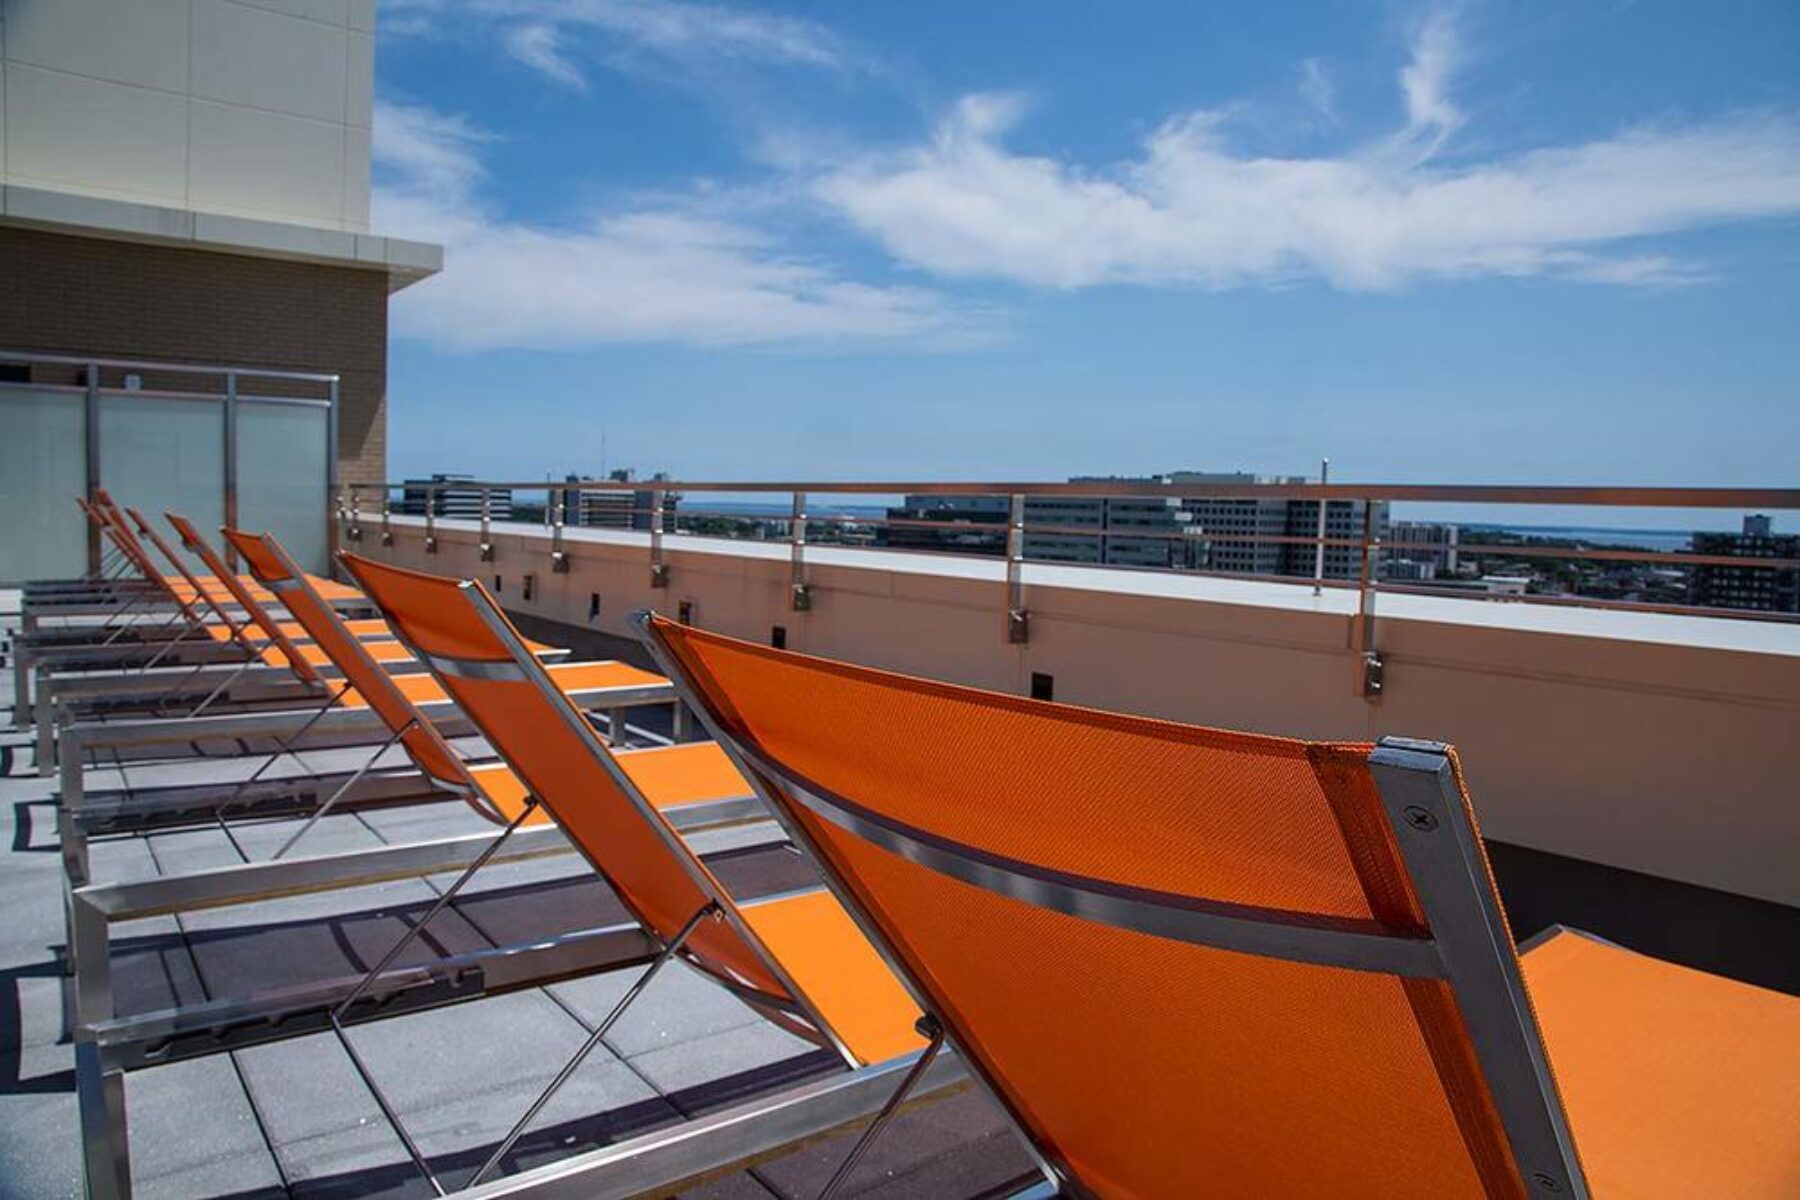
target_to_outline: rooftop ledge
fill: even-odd
[[[266,218],[178,208],[8,183],[0,187],[0,224],[121,240],[386,272],[391,293],[441,271],[444,251],[439,245],[349,230],[271,220]]]
[[[1566,606],[1532,601],[1414,595],[1383,592],[1375,603],[1380,621],[1411,621],[1800,658],[1800,623]],[[1358,611],[1358,594],[1352,587],[1328,586],[1316,597],[1309,583],[1028,561],[1022,569],[1025,585],[1354,617]],[[814,565],[1005,583],[1005,562],[999,558],[807,544],[805,561]],[[792,550],[786,542],[737,540],[678,533],[664,534],[664,551],[787,562]],[[564,528],[564,543],[638,547],[649,555],[649,533],[569,526]],[[495,522],[492,533],[499,536],[551,538],[544,528],[517,522]],[[437,531],[479,534],[479,521],[435,518]],[[393,525],[424,528],[423,517],[392,515]]]
[[[631,637],[630,610],[650,606],[726,634],[865,665],[1021,695],[1042,688],[1057,701],[1197,724],[1320,740],[1372,741],[1388,734],[1442,740],[1458,747],[1479,798],[1483,834],[1503,843],[1784,905],[1800,906],[1793,847],[1800,844],[1800,807],[1791,803],[1794,731],[1800,727],[1800,625],[1777,621],[1389,592],[1375,593],[1373,629],[1358,619],[1358,589],[1291,582],[1028,561],[1022,567],[1025,642],[1012,639],[1005,560],[920,551],[805,545],[806,608],[794,607],[791,544],[663,534],[667,587],[654,587],[649,532],[565,527],[559,572],[546,527],[512,521],[491,524],[492,559],[481,558],[478,520],[435,518],[436,547],[426,547],[423,516],[389,515],[392,543],[384,545],[378,517],[361,519],[358,552],[436,574],[482,578],[516,616],[553,623],[542,637]],[[1373,691],[1364,650],[1377,655]]]

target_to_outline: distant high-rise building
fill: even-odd
[[[1034,560],[1166,568],[1197,568],[1251,574],[1312,576],[1314,569],[1314,546],[1282,540],[1316,536],[1319,502],[1307,500],[1124,496],[1035,495],[1025,498],[1024,557]],[[908,495],[901,506],[889,509],[880,543],[894,548],[1004,555],[1010,500],[1001,495]],[[1240,473],[1177,472],[1169,475],[1138,477],[1086,476],[1070,479],[1077,483],[1117,482],[1127,494],[1132,485],[1305,483],[1301,477],[1272,478]],[[1361,501],[1331,501],[1327,509],[1327,538],[1360,542],[1366,518]],[[1327,548],[1325,567],[1327,577],[1354,578],[1361,570],[1360,546]],[[1376,535],[1386,537],[1388,521],[1386,503],[1373,505]]]
[[[1785,568],[1712,564],[1693,566],[1689,578],[1688,603],[1698,606],[1789,613],[1800,612],[1800,568]],[[1744,517],[1741,534],[1696,532],[1691,542],[1696,554],[1748,559],[1800,559],[1800,535],[1775,535],[1769,516],[1757,514]]]
[[[1183,566],[1190,547],[1183,535],[1189,520],[1177,500],[1151,497],[1027,496],[1024,507],[1024,556],[1031,560],[1150,567]],[[880,544],[893,548],[942,550],[947,552],[1004,555],[1011,501],[1005,496],[908,495],[900,507],[889,509]],[[1157,479],[1118,479],[1121,484],[1156,483]],[[1071,482],[1096,482],[1092,477],[1079,477]]]
[[[404,481],[402,500],[398,512],[412,515],[424,515],[427,510],[427,499],[429,495],[432,515],[441,518],[479,520],[482,515],[482,489],[472,483],[474,476],[463,474],[435,473],[428,479],[411,479]],[[503,488],[489,488],[489,519],[496,521],[509,520],[513,514],[511,490]]]
[[[1283,539],[1313,539],[1318,533],[1319,501],[1261,497],[1244,498],[1184,497],[1181,502],[1205,543],[1205,568],[1213,571],[1311,577],[1315,569],[1315,546],[1307,542]],[[1326,509],[1326,537],[1332,541],[1360,543],[1372,519],[1373,536],[1384,539],[1388,536],[1388,505],[1380,500],[1371,504],[1353,500],[1331,500]],[[1270,477],[1247,473],[1178,471],[1164,477],[1170,484],[1304,484],[1311,481],[1302,476]],[[1323,570],[1327,578],[1357,578],[1362,571],[1361,545],[1327,545]]]
[[[562,488],[563,519],[566,525],[610,529],[649,531],[652,525],[651,516],[656,504],[656,490],[642,486],[613,488]],[[661,492],[665,530],[673,528],[673,518],[681,497],[677,493],[665,490]],[[632,469],[619,469],[609,473],[606,481],[622,484],[636,483]],[[569,483],[596,483],[593,477],[570,474],[564,480]],[[668,480],[667,473],[657,472],[648,483],[659,483]]]
[[[1010,502],[1005,496],[906,495],[901,506],[889,508],[876,544],[895,549],[940,551],[971,554],[1004,555]]]
[[[1399,580],[1431,581],[1442,575],[1454,575],[1459,567],[1460,526],[1453,524],[1407,521],[1392,521],[1385,541],[1394,547],[1384,556],[1382,567],[1384,577]]]

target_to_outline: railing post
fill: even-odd
[[[381,543],[385,548],[393,545],[393,539],[390,517],[391,513],[391,496],[388,488],[383,484],[380,493],[381,536]]]
[[[567,492],[561,489],[552,492],[553,500],[551,510],[553,515],[552,532],[552,573],[566,573],[569,569],[568,557],[564,548],[564,533],[566,521],[566,508]]]
[[[353,483],[348,485],[349,506],[347,539],[353,543],[360,543],[363,537],[360,522],[360,504],[361,500],[360,485]]]
[[[1015,493],[1010,496],[1006,543],[1006,637],[1009,644],[1025,644],[1029,639],[1029,613],[1025,605],[1023,578],[1025,511],[1025,495]]]
[[[435,524],[437,501],[437,490],[434,486],[427,484],[424,489],[425,513],[425,525],[424,548],[426,554],[435,554],[437,550],[437,540]]]
[[[239,528],[237,445],[238,439],[238,381],[236,372],[228,371],[225,376],[224,420],[223,501],[224,524],[233,529]],[[238,555],[235,545],[228,539],[224,539],[225,563],[236,573],[238,566]]]
[[[1320,481],[1321,491],[1319,502],[1316,536],[1313,595],[1317,597],[1322,595],[1325,574],[1328,500],[1322,490],[1328,482],[1329,458],[1321,459]]]
[[[86,388],[84,400],[84,445],[87,498],[92,503],[96,492],[103,485],[101,470],[99,379],[99,363],[89,363],[86,369]],[[102,549],[100,528],[90,520],[86,525],[88,570],[90,575],[99,575]]]
[[[340,481],[339,448],[338,444],[340,385],[338,377],[333,375],[328,384],[328,406],[326,412],[326,440],[327,492],[328,498],[339,493]],[[336,569],[336,556],[339,549],[339,523],[327,520],[327,561],[333,573]]]
[[[1380,551],[1380,540],[1373,530],[1373,502],[1365,498],[1362,503],[1363,524],[1355,640],[1356,644],[1359,694],[1369,701],[1380,699],[1384,684],[1384,665],[1376,641],[1376,604],[1375,567]]]
[[[653,590],[667,588],[669,581],[669,568],[664,559],[663,539],[665,530],[663,507],[664,503],[664,491],[660,489],[651,489],[650,546],[650,585]],[[682,711],[678,703],[677,714]]]
[[[478,554],[480,561],[493,561],[495,551],[491,538],[491,490],[484,485],[480,489],[480,530]]]
[[[807,534],[807,493],[796,491],[793,495],[791,520],[789,533],[791,552],[790,599],[792,610],[798,612],[809,611],[812,606],[812,590],[806,576],[805,549]]]

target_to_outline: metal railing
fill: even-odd
[[[1468,543],[1387,537],[1390,504],[1439,504],[1644,510],[1800,512],[1800,488],[1755,488],[1267,483],[1003,482],[657,481],[444,481],[350,485],[341,492],[339,511],[346,540],[361,540],[365,498],[379,518],[383,544],[394,541],[393,498],[424,521],[424,550],[436,553],[439,520],[478,519],[480,557],[495,558],[494,526],[536,524],[548,529],[552,570],[568,571],[571,551],[566,535],[571,497],[604,492],[612,502],[596,525],[646,534],[651,588],[670,586],[669,537],[780,541],[788,546],[790,607],[803,613],[815,603],[807,556],[816,548],[997,557],[1004,563],[1004,638],[1018,644],[1030,638],[1024,567],[1034,561],[1104,570],[1157,571],[1233,579],[1258,579],[1356,593],[1351,639],[1363,695],[1379,696],[1382,664],[1375,644],[1377,599],[1382,592],[1800,623],[1800,613],[1697,605],[1669,597],[1687,587],[1677,573],[1709,568],[1769,573],[1784,587],[1800,587],[1800,556],[1755,556],[1647,548],[1498,540],[1479,529]],[[1645,584],[1663,595],[1590,595],[1539,577],[1496,594],[1481,579],[1400,579],[1385,576],[1393,561],[1407,553],[1488,564],[1628,564],[1665,570]],[[1169,522],[1150,525],[1116,518],[1102,505],[1094,513],[1033,520],[1031,507],[1045,498],[1170,502]],[[983,505],[945,510],[943,517],[909,515],[897,504],[883,514],[821,511],[820,497],[955,497]],[[788,501],[761,511],[687,503],[694,496],[766,496]],[[1317,510],[1260,523],[1254,520],[1257,502],[1310,502]],[[1227,503],[1246,506],[1209,530],[1194,511]],[[508,512],[498,514],[493,498],[505,493]],[[542,494],[543,505],[520,499]]]

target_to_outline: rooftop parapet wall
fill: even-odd
[[[422,520],[395,516],[390,547],[370,523],[352,549],[432,572],[482,578],[511,610],[623,637],[632,610],[649,606],[721,632],[766,643],[779,625],[791,649],[1015,693],[1029,693],[1034,672],[1052,676],[1056,700],[1198,723],[1303,737],[1362,739],[1394,734],[1451,741],[1463,754],[1487,837],[1789,905],[1800,905],[1800,808],[1792,785],[1800,727],[1800,627],[1724,619],[1549,609],[1456,599],[1385,597],[1379,637],[1387,681],[1380,700],[1365,700],[1354,685],[1353,598],[1294,585],[1145,575],[1027,564],[1031,641],[1012,645],[1004,637],[1004,566],[991,560],[817,549],[808,557],[812,608],[793,611],[785,547],[667,537],[668,588],[651,588],[646,535],[569,529],[567,573],[553,571],[549,536],[542,529],[495,526],[493,559],[482,561],[474,523],[438,521],[435,553],[425,553]],[[532,575],[532,600],[523,600],[524,576]]]

